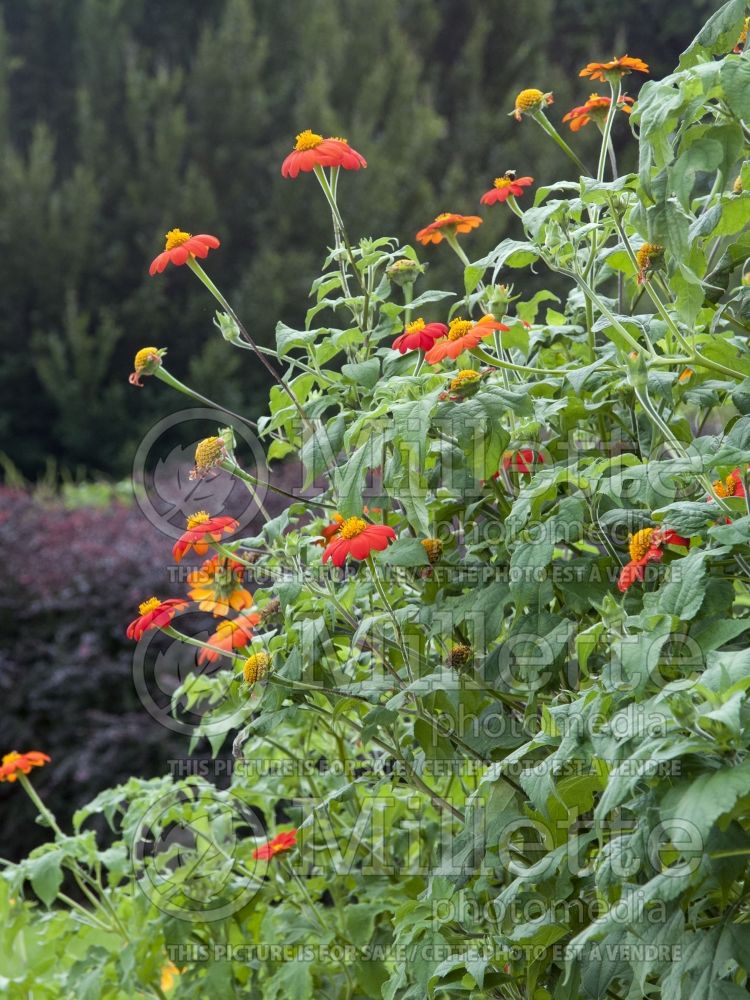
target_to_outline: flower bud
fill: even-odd
[[[142,383],[139,378],[143,375],[153,375],[161,365],[161,359],[166,353],[166,349],[162,349],[154,347],[144,347],[137,352],[134,359],[134,370],[129,377],[129,383],[138,387],[142,387]]]
[[[461,669],[469,664],[473,658],[473,650],[470,645],[462,643],[452,645],[448,660],[449,665],[457,669]]]
[[[418,276],[424,272],[425,266],[409,258],[404,257],[395,261],[386,268],[386,274],[390,280],[392,282],[400,287],[413,284]]]

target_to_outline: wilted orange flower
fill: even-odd
[[[209,645],[225,651],[230,654],[236,649],[248,645],[253,636],[254,627],[261,621],[260,615],[256,613],[242,614],[233,619],[226,619],[219,624],[216,630],[207,641]],[[200,651],[197,658],[199,664],[215,662],[221,654],[218,650],[211,650],[204,647]]]
[[[644,528],[630,536],[629,548],[630,560],[622,569],[618,581],[618,589],[624,593],[634,582],[643,580],[647,564],[653,561],[660,561],[663,555],[663,546],[668,544],[689,547],[689,541],[670,529],[664,529]]]
[[[345,139],[337,137],[326,138],[308,129],[297,135],[294,150],[284,159],[281,170],[282,176],[296,178],[300,172],[311,172],[316,166],[333,167],[356,170],[367,166],[365,158],[350,146]]]
[[[239,528],[239,523],[233,518],[226,516],[219,516],[211,517],[206,511],[198,511],[190,516],[187,520],[187,529],[173,546],[173,557],[178,564],[185,554],[192,548],[198,556],[205,555],[211,541],[219,541],[223,535],[230,534]]]
[[[369,524],[362,518],[354,516],[343,520],[338,530],[325,549],[322,558],[323,562],[332,561],[334,566],[342,567],[350,554],[355,560],[364,560],[374,551],[381,551],[387,548],[388,544],[396,538],[396,532],[391,526],[380,524]]]
[[[712,485],[717,496],[723,499],[729,497],[745,497],[745,492],[742,475],[739,469],[735,469],[723,480],[717,480]]]
[[[637,278],[638,284],[642,284],[647,281],[649,273],[659,267],[663,261],[664,251],[664,247],[660,245],[646,242],[639,249],[635,254],[637,267],[638,267]]]
[[[393,341],[392,348],[402,354],[417,349],[426,351],[433,345],[436,340],[447,334],[448,328],[445,324],[439,323],[426,324],[422,318],[418,318],[406,326],[402,334]]]
[[[501,177],[495,178],[492,189],[488,191],[481,197],[480,202],[488,205],[505,202],[509,196],[519,197],[524,193],[523,189],[533,183],[533,178],[528,176],[516,178],[515,171],[508,171]]]
[[[748,36],[748,29],[750,25],[750,17],[746,17],[744,20],[741,32],[733,51],[736,55],[742,53]]]
[[[597,93],[592,93],[586,102],[581,106],[574,108],[563,116],[562,121],[570,123],[571,130],[576,132],[593,120],[599,124],[603,125],[606,119],[611,102],[611,98]],[[625,113],[630,114],[634,99],[623,94],[617,104],[617,108]]]
[[[270,860],[277,854],[291,851],[296,845],[297,830],[293,829],[288,831],[277,834],[273,839],[268,841],[254,850],[252,856],[254,860]]]
[[[206,234],[195,235],[176,229],[172,229],[165,236],[165,250],[152,261],[149,270],[150,275],[163,272],[170,262],[177,266],[183,265],[192,257],[205,258],[210,250],[220,247],[220,241],[215,236]]]
[[[50,756],[38,751],[28,751],[22,754],[13,751],[3,756],[0,768],[0,781],[16,782],[19,773],[28,774],[33,767],[41,767],[50,762]]]
[[[152,375],[160,367],[162,357],[167,353],[165,348],[160,349],[155,347],[146,347],[140,349],[136,354],[134,360],[134,370],[129,377],[129,383],[138,387],[143,387],[143,383],[139,380],[142,375]]]
[[[130,623],[126,633],[128,638],[138,641],[145,632],[151,629],[160,629],[168,625],[177,611],[187,607],[188,601],[181,599],[170,599],[163,601],[156,597],[152,597],[139,605],[139,617]]]
[[[458,318],[451,321],[447,336],[436,342],[434,346],[425,354],[425,359],[428,364],[436,364],[448,357],[455,360],[463,351],[476,347],[482,339],[490,335],[493,330],[507,331],[510,327],[496,321],[492,316],[487,315],[477,322]]]
[[[520,122],[524,114],[532,114],[555,102],[552,92],[545,93],[536,88],[528,88],[519,92],[515,99],[514,106],[514,111],[510,113],[516,120]]]
[[[192,599],[199,602],[199,609],[213,613],[216,616],[226,616],[230,610],[241,611],[253,605],[253,596],[240,585],[244,582],[245,566],[235,560],[219,555],[215,555],[203,563],[201,567],[188,575],[187,583],[194,588],[187,592]]]
[[[466,233],[482,224],[482,218],[477,216],[468,216],[452,213],[440,213],[435,220],[416,234],[416,239],[425,246],[431,243],[438,245],[446,235],[454,235],[458,233]]]
[[[606,82],[608,75],[616,75],[620,77],[633,72],[649,73],[649,67],[643,60],[625,55],[607,62],[594,62],[590,63],[580,71],[579,76]]]

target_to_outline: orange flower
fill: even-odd
[[[172,229],[165,236],[165,250],[152,261],[149,270],[150,275],[163,272],[170,262],[177,266],[184,265],[189,259],[197,257],[205,259],[210,249],[217,249],[220,245],[220,241],[214,236],[206,234],[195,235],[176,229]]]
[[[188,603],[185,599],[170,599],[163,601],[156,597],[153,597],[139,605],[139,617],[130,623],[126,633],[128,638],[138,641],[145,632],[151,629],[160,629],[166,627],[172,619],[177,611],[187,607]]]
[[[392,348],[402,354],[417,349],[425,351],[432,347],[435,341],[448,333],[448,327],[441,323],[434,323],[426,324],[421,317],[406,326],[402,334],[393,341]]]
[[[22,754],[13,751],[3,756],[0,768],[0,781],[16,782],[19,773],[28,774],[33,767],[41,767],[50,762],[50,756],[38,751],[28,751]]]
[[[750,17],[746,17],[744,20],[741,32],[733,51],[735,54],[739,54],[743,52],[745,44],[746,44],[748,35],[748,29],[750,25]]]
[[[520,123],[524,114],[534,114],[543,110],[543,108],[554,103],[554,98],[551,92],[545,93],[536,88],[528,88],[519,92],[514,101],[514,111],[509,113]]]
[[[534,464],[538,463],[543,464],[544,460],[541,454],[530,448],[525,448],[514,452],[508,451],[503,454],[502,463],[503,470],[517,472],[523,475],[532,474]]]
[[[439,244],[445,236],[453,236],[458,233],[466,233],[482,224],[482,217],[468,216],[452,213],[440,213],[435,220],[416,234],[416,239],[425,246],[431,243]]]
[[[712,484],[718,497],[723,499],[729,497],[745,497],[745,492],[742,475],[739,469],[735,469],[723,480],[717,480]]]
[[[203,563],[201,567],[188,575],[187,582],[195,589],[188,591],[189,596],[198,603],[201,610],[212,612],[216,616],[226,616],[230,610],[241,611],[253,605],[252,595],[240,585],[244,582],[245,568],[243,564],[219,555],[215,555]]]
[[[562,122],[569,122],[572,131],[577,132],[592,120],[603,126],[611,103],[611,98],[597,93],[592,93],[586,102],[581,106],[574,108],[563,116]],[[631,113],[631,107],[627,106],[634,104],[634,99],[623,94],[617,104],[617,108],[627,114]]]
[[[297,830],[294,829],[278,834],[272,839],[255,849],[252,856],[254,860],[270,860],[277,854],[291,851],[296,845]]]
[[[649,67],[643,60],[625,55],[607,62],[591,62],[578,73],[582,77],[588,77],[592,80],[598,80],[606,82],[609,75],[621,77],[633,72],[649,73]]]
[[[211,541],[219,541],[223,535],[230,534],[239,528],[239,523],[233,518],[226,516],[219,516],[211,517],[206,511],[199,511],[187,518],[187,529],[173,546],[173,557],[178,564],[185,554],[192,548],[198,556],[205,555]]]
[[[322,557],[323,562],[331,560],[336,567],[342,567],[350,554],[355,560],[364,560],[374,551],[381,551],[387,548],[388,544],[396,538],[396,531],[391,526],[369,524],[363,519],[357,516],[348,518],[341,523],[338,531],[326,547]]]
[[[283,177],[296,178],[300,172],[311,172],[316,166],[329,167],[342,167],[346,169],[356,170],[367,166],[365,158],[350,146],[345,139],[336,137],[326,138],[307,129],[297,135],[294,149],[283,161],[281,172]]]
[[[664,247],[660,245],[646,242],[642,244],[635,255],[638,269],[637,276],[637,284],[644,284],[648,279],[649,274],[660,267],[663,263],[664,251]]]
[[[260,614],[255,613],[250,614],[242,614],[233,619],[226,619],[219,624],[216,630],[207,641],[210,646],[216,647],[230,654],[236,649],[248,645],[253,635],[253,629],[261,620]],[[200,651],[197,658],[199,664],[215,662],[221,654],[218,650],[209,650],[204,647]]]
[[[487,315],[477,322],[458,318],[451,321],[447,336],[437,342],[425,355],[425,359],[428,364],[435,364],[449,357],[455,360],[463,351],[476,347],[482,339],[490,335],[493,330],[507,331],[509,327],[494,320],[492,316]]]
[[[622,568],[618,581],[618,589],[624,593],[634,582],[643,580],[647,564],[652,561],[660,561],[663,555],[663,546],[667,544],[689,547],[689,541],[670,529],[664,529],[644,528],[630,536],[629,548],[630,562]]]
[[[533,178],[527,176],[516,179],[515,171],[508,171],[501,177],[495,178],[492,189],[488,191],[481,197],[480,202],[488,205],[505,202],[509,196],[520,197],[524,192],[524,188],[530,186],[533,182]]]

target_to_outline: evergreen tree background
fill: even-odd
[[[266,390],[262,369],[223,341],[212,325],[213,303],[184,269],[151,280],[146,269],[172,226],[219,235],[223,249],[211,256],[208,269],[260,342],[271,343],[278,318],[299,326],[330,232],[330,216],[313,178],[283,181],[278,170],[297,133],[304,128],[346,137],[368,158],[369,170],[343,178],[338,191],[351,236],[393,234],[406,242],[439,211],[477,212],[479,197],[494,176],[512,166],[544,183],[570,173],[565,160],[532,122],[508,118],[517,90],[531,86],[554,91],[553,121],[595,89],[577,76],[585,62],[628,53],[646,59],[656,77],[664,75],[717,4],[706,0],[427,0],[27,0],[2,0],[0,24],[0,254],[3,263],[0,302],[0,448],[28,477],[36,477],[52,454],[64,468],[114,476],[126,475],[136,441],[153,421],[183,404],[157,382],[138,393],[126,384],[134,352],[144,344],[168,347],[170,370],[204,394],[255,416],[265,408]],[[495,209],[471,241],[476,258],[518,225],[511,213]],[[429,250],[433,281],[457,266],[451,255]],[[625,116],[620,116],[615,136],[624,166],[630,167]],[[581,155],[591,154],[599,134],[592,127],[573,139]],[[634,97],[644,78],[630,76],[626,84]]]

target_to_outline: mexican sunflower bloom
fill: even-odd
[[[448,334],[448,327],[441,323],[434,323],[426,324],[422,318],[418,318],[407,325],[402,333],[392,342],[392,348],[403,354],[417,349],[425,351],[429,350],[437,339]]]
[[[476,347],[482,339],[488,336],[495,330],[508,331],[509,327],[494,320],[492,316],[487,315],[477,322],[458,318],[451,321],[447,336],[436,342],[426,355],[425,359],[428,364],[436,364],[448,357],[455,360],[463,351]]]
[[[660,245],[644,242],[635,254],[637,267],[637,283],[642,284],[646,282],[650,273],[660,268],[663,262],[664,254],[664,247]]]
[[[646,566],[653,561],[660,561],[663,555],[663,546],[668,544],[689,547],[689,541],[670,529],[664,529],[644,528],[630,536],[629,547],[630,561],[622,568],[618,581],[618,589],[623,593],[627,591],[631,585],[637,581],[642,581],[645,575]]]
[[[454,213],[440,213],[435,220],[416,234],[416,239],[425,246],[431,243],[437,245],[447,236],[451,237],[457,234],[467,233],[481,225],[483,220],[477,216],[466,216]]]
[[[147,630],[163,628],[168,625],[177,611],[186,608],[189,603],[183,599],[170,599],[163,601],[156,597],[152,597],[139,605],[139,616],[129,624],[126,634],[128,638],[138,641]]]
[[[296,178],[300,172],[312,172],[316,166],[327,167],[340,167],[350,170],[356,170],[367,166],[365,158],[350,146],[345,139],[338,137],[324,137],[307,129],[297,135],[294,149],[283,161],[281,172],[283,177]]]
[[[220,246],[220,242],[216,236],[205,234],[195,235],[176,229],[172,229],[166,234],[164,251],[157,256],[150,265],[149,272],[151,276],[163,272],[170,263],[176,266],[184,265],[189,259],[197,257],[202,259],[207,256],[210,249],[215,249]]]
[[[562,121],[569,124],[572,131],[576,132],[593,120],[598,124],[604,125],[611,102],[611,98],[597,93],[592,93],[584,104],[574,108],[563,116]],[[623,112],[629,115],[631,111],[631,106],[634,102],[633,98],[623,94],[617,104],[617,108]]]
[[[625,55],[607,62],[594,62],[590,63],[580,71],[579,76],[606,82],[609,75],[621,77],[632,72],[649,73],[649,67],[643,60]]]
[[[543,464],[544,460],[541,454],[530,448],[524,448],[514,452],[509,451],[504,453],[502,461],[503,470],[508,471],[517,472],[523,475],[528,475],[532,474],[533,466],[537,463]]]
[[[216,630],[207,641],[208,645],[219,649],[211,649],[201,648],[197,658],[198,665],[215,662],[221,654],[218,650],[222,650],[231,655],[234,650],[248,645],[253,636],[254,627],[261,621],[260,615],[256,613],[243,614],[233,619],[226,619],[219,624]]]
[[[509,113],[520,123],[524,114],[533,114],[554,103],[554,98],[551,92],[545,93],[536,88],[528,88],[519,92],[515,99],[513,112]]]
[[[345,519],[341,524],[338,531],[326,547],[322,557],[324,563],[330,560],[337,567],[342,567],[350,554],[355,560],[364,560],[374,551],[381,551],[387,548],[388,544],[396,538],[396,532],[391,526],[380,524],[368,524],[364,519],[355,516]]]
[[[236,561],[219,555],[215,555],[203,563],[201,567],[188,575],[187,582],[194,589],[187,591],[192,600],[199,602],[200,610],[210,612],[217,616],[227,616],[230,610],[241,611],[253,605],[253,596],[242,587],[246,566]]]
[[[153,347],[144,347],[137,352],[134,358],[134,370],[129,377],[130,384],[139,387],[143,387],[143,383],[140,380],[141,376],[146,375],[146,376],[153,375],[161,365],[162,361],[162,357],[166,354],[166,349]]]
[[[219,516],[211,517],[206,511],[198,511],[190,516],[187,520],[186,531],[182,534],[173,547],[173,557],[178,564],[183,557],[191,548],[200,556],[205,555],[212,541],[217,542],[225,535],[229,535],[239,528],[239,523],[233,518],[226,516]]]
[[[33,767],[41,767],[50,762],[50,756],[38,751],[28,751],[22,754],[13,751],[3,756],[0,768],[0,781],[16,782],[19,773],[28,774]]]
[[[271,860],[275,855],[293,850],[296,845],[297,830],[293,829],[288,831],[277,834],[273,839],[266,842],[254,850],[252,856],[254,860]]]
[[[524,188],[530,186],[533,182],[533,178],[528,176],[516,178],[515,171],[508,171],[501,177],[494,178],[493,188],[481,196],[480,203],[488,205],[505,202],[509,196],[518,197],[524,193]]]
[[[739,469],[735,469],[723,480],[717,480],[712,485],[717,496],[722,499],[730,497],[745,497],[745,492],[742,475]]]

